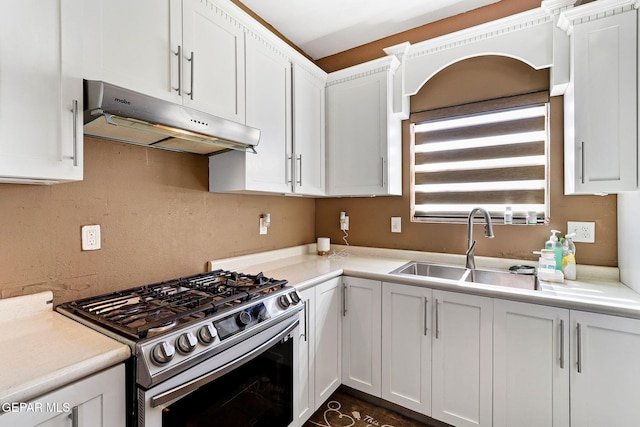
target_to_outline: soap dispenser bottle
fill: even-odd
[[[563,251],[562,270],[564,274],[566,279],[572,280],[576,280],[577,273],[576,268],[576,260],[575,256],[576,252],[575,246],[572,240],[573,237],[575,237],[576,233],[570,233],[565,236],[565,241],[563,247]]]
[[[554,251],[555,258],[556,264],[556,270],[562,270],[563,249],[562,245],[558,240],[556,234],[561,232],[557,230],[551,230],[551,235],[548,241],[545,242],[545,249],[549,249]]]

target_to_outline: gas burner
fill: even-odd
[[[147,333],[147,337],[151,337],[172,329],[178,324],[178,320],[173,320],[171,321],[166,323],[162,325],[148,329]]]
[[[137,340],[146,338],[199,319],[214,313],[232,308],[250,300],[263,298],[270,293],[283,288],[288,282],[265,277],[263,273],[251,275],[222,270],[209,272],[144,286],[65,304],[66,308],[83,317],[88,318],[103,326]]]

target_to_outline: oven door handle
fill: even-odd
[[[150,401],[151,408],[154,408],[183,396],[211,382],[232,370],[250,361],[264,352],[291,333],[299,324],[297,317],[294,322],[280,333],[241,357],[203,376],[152,397]]]

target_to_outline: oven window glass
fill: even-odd
[[[261,426],[270,427],[287,427],[293,420],[293,340],[289,339],[274,346],[254,359],[184,397],[163,410],[163,427],[183,426],[187,427],[214,426],[237,427]]]

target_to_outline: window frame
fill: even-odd
[[[549,91],[540,91],[530,93],[454,106],[412,113],[410,117],[410,216],[412,222],[423,223],[466,223],[468,214],[461,211],[449,213],[445,215],[439,214],[430,215],[416,214],[416,137],[415,128],[418,124],[500,111],[538,105],[544,105],[546,109],[544,127],[546,134],[543,144],[545,160],[544,165],[544,208],[537,213],[536,224],[548,224],[550,217],[550,129],[551,117]],[[513,210],[513,224],[526,224],[526,212]],[[491,211],[492,220],[499,224],[504,223],[504,208],[499,212],[495,210]],[[499,203],[505,207],[511,205],[508,203]]]

